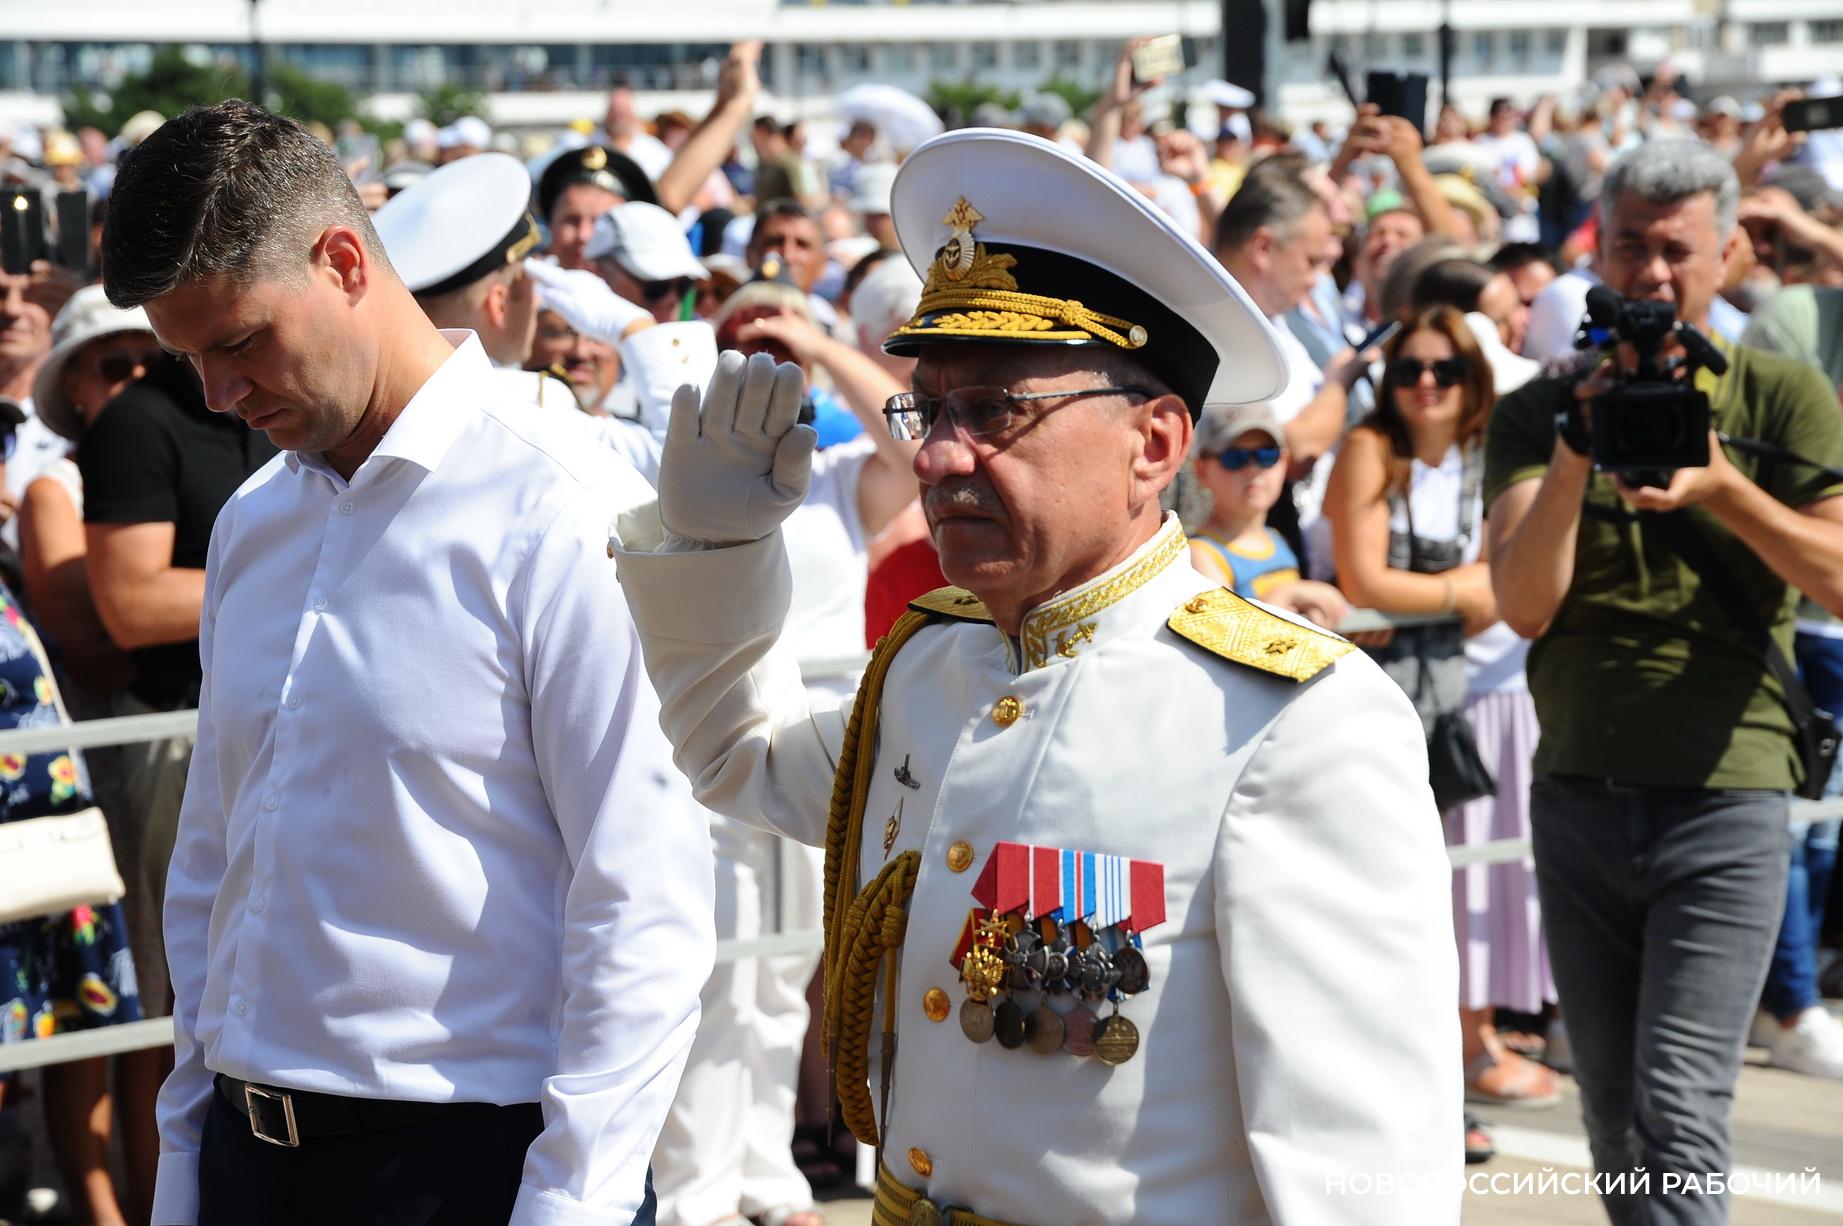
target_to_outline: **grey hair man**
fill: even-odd
[[[1289,386],[1270,402],[1286,434],[1286,445],[1297,460],[1309,463],[1334,448],[1347,425],[1349,391],[1366,367],[1348,345],[1320,367],[1282,318],[1303,303],[1329,265],[1334,248],[1332,223],[1323,198],[1302,175],[1278,169],[1264,174],[1257,166],[1220,215],[1215,234],[1215,255],[1273,323],[1288,365]]]
[[[676,398],[660,471],[659,533],[624,532],[616,554],[680,761],[717,812],[826,847],[827,1028],[839,1115],[879,1156],[877,1222],[1291,1222],[1431,1226],[1458,1220],[1460,1095],[1450,917],[1420,728],[1404,695],[1347,643],[1243,602],[1193,569],[1180,524],[1158,501],[1185,463],[1202,405],[1266,399],[1285,382],[1284,362],[1257,306],[1153,203],[1075,154],[1023,134],[972,129],[938,136],[904,160],[891,203],[906,259],[926,281],[915,314],[885,343],[916,358],[911,387],[885,410],[895,436],[920,442],[913,465],[944,575],[959,585],[920,597],[881,641],[851,708],[812,702],[787,671],[785,517],[803,500],[815,433],[799,424],[800,370],[726,353],[700,404],[693,388]],[[1350,1198],[1334,1172],[1394,1171],[1397,1193]],[[969,1138],[968,1107],[1005,1112],[1006,1127]]]
[[[606,555],[609,523],[639,475],[505,389],[474,332],[436,330],[390,263],[369,217],[331,151],[296,123],[235,99],[167,122],[122,164],[104,237],[107,294],[117,306],[142,305],[161,345],[196,369],[210,411],[236,416],[285,451],[239,487],[215,522],[203,581],[198,736],[168,879],[165,929],[175,997],[175,1068],[161,1092],[156,1222],[268,1226],[307,1220],[372,1224],[653,1222],[648,1162],[692,1039],[713,951],[710,841],[671,766],[621,590]]]
[[[1615,1223],[1708,1223],[1726,1221],[1726,1194],[1697,1179],[1661,1196],[1667,1180],[1728,1169],[1732,1086],[1780,924],[1787,873],[1787,794],[1810,774],[1796,685],[1784,663],[1799,589],[1833,612],[1843,608],[1843,485],[1818,466],[1843,466],[1843,426],[1833,393],[1816,370],[1741,345],[1726,349],[1727,372],[1676,373],[1711,402],[1707,464],[1684,466],[1648,485],[1631,473],[1599,470],[1589,453],[1606,401],[1593,402],[1638,366],[1635,349],[1622,342],[1588,378],[1535,380],[1500,400],[1490,424],[1485,483],[1493,583],[1505,621],[1533,642],[1527,675],[1543,731],[1530,798],[1534,853],[1550,957],[1569,1029],[1594,1164],[1606,1176],[1646,1169],[1649,1189],[1605,1194]],[[1737,181],[1726,160],[1700,142],[1651,142],[1621,157],[1605,174],[1599,259],[1606,285],[1625,298],[1670,305],[1679,321],[1704,329],[1733,248]],[[1804,458],[1771,463],[1726,448],[1715,433],[1767,442]],[[1667,360],[1686,353],[1675,333],[1660,353]]]

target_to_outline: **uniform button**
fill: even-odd
[[[1023,714],[1024,706],[1021,700],[1015,696],[1008,695],[1001,698],[994,704],[991,715],[995,724],[1002,728],[1010,727]]]
[[[275,811],[279,806],[279,799],[277,795],[273,794],[268,794],[263,801],[263,808],[268,811]]]
[[[299,709],[303,701],[300,696],[297,694],[289,697],[287,701],[288,708],[292,710]]]
[[[926,1151],[918,1147],[911,1147],[908,1152],[908,1161],[915,1173],[925,1179],[931,1176],[933,1168],[931,1157]]]
[[[946,854],[946,862],[951,871],[961,874],[970,867],[974,858],[974,852],[970,843],[962,840],[952,843]]]
[[[251,913],[258,914],[262,913],[265,909],[266,905],[266,901],[262,895],[254,895],[249,902],[249,909]]]
[[[239,1016],[246,1016],[248,1012],[248,1006],[246,1001],[239,999],[233,1005],[234,1012]]]
[[[324,612],[328,605],[326,598],[322,597],[315,600],[313,608],[315,612]]]
[[[950,1001],[946,992],[938,987],[934,987],[927,990],[923,998],[924,1013],[930,1021],[937,1023],[944,1021],[950,1012]]]
[[[349,516],[353,514],[355,509],[354,504],[350,501],[344,501],[339,508],[342,515]]]

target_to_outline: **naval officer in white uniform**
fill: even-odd
[[[617,558],[678,761],[712,809],[827,847],[826,1038],[843,1120],[882,1151],[877,1224],[1207,1222],[1434,1226],[1458,1221],[1462,1165],[1449,881],[1419,723],[1399,689],[1349,643],[1228,594],[1189,567],[1182,529],[1157,501],[1183,464],[1202,406],[1272,398],[1285,380],[1281,351],[1251,301],[1202,249],[1117,178],[1032,137],[971,129],[938,137],[904,162],[892,205],[904,249],[928,281],[917,315],[889,344],[919,357],[912,394],[891,402],[892,427],[917,439],[924,506],[951,587],[919,600],[880,646],[849,712],[811,706],[780,647],[789,581],[779,525],[802,500],[814,435],[797,424],[798,371],[725,354],[702,402],[683,392],[674,406],[659,479],[661,531],[627,519]]]

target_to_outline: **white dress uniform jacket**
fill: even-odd
[[[215,1073],[286,1088],[396,1101],[542,1103],[546,1128],[529,1150],[513,1223],[567,1226],[628,1220],[640,1205],[649,1158],[698,1022],[697,996],[713,962],[709,834],[671,762],[608,549],[610,521],[645,484],[604,448],[583,445],[506,392],[472,333],[444,333],[457,349],[409,403],[349,483],[315,456],[284,452],[246,482],[220,513],[211,545],[199,642],[204,674],[197,741],[170,875],[164,924],[174,984],[177,1067],[161,1091],[157,1222],[196,1221],[198,1147]]]
[[[1461,1079],[1449,870],[1429,789],[1421,725],[1400,689],[1363,655],[1352,652],[1303,685],[1233,663],[1175,636],[1166,619],[1211,584],[1189,566],[1182,529],[1173,519],[1119,567],[1029,613],[1016,642],[984,620],[927,626],[900,651],[886,679],[858,881],[909,848],[923,857],[908,913],[896,999],[881,998],[873,1035],[894,1009],[899,1042],[883,1157],[893,1173],[935,1201],[1015,1223],[1219,1222],[1428,1226],[1457,1222],[1461,1190]],[[846,712],[810,708],[778,640],[789,583],[779,534],[734,548],[654,553],[637,525],[617,556],[678,760],[709,807],[811,843],[822,843]],[[1122,1065],[970,1042],[947,1013],[923,1008],[930,988],[965,999],[950,959],[974,901],[970,889],[1001,840],[1162,862],[1168,920],[1144,934],[1152,986],[1122,1006],[1143,1037],[1137,1056]],[[884,849],[886,819],[901,812],[891,847]]]

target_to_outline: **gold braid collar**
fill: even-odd
[[[870,1033],[875,1004],[877,971],[887,955],[893,958],[886,969],[891,980],[906,926],[906,908],[920,868],[920,854],[910,849],[895,857],[860,894],[856,890],[864,812],[874,769],[878,709],[884,681],[899,649],[932,619],[926,612],[906,612],[877,645],[859,688],[840,752],[829,811],[824,872],[824,1038],[839,1112],[854,1135],[865,1144],[879,1146],[878,1124],[868,1085]],[[883,1073],[887,1088],[893,1055],[893,1032],[886,1033]],[[886,993],[886,1009],[896,1008],[895,992]]]

